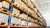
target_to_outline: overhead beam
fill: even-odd
[[[27,7],[36,12],[37,12],[37,8],[35,11],[36,6],[30,2],[32,1],[30,0],[20,0],[27,6],[29,6]]]

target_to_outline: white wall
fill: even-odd
[[[50,26],[50,0],[36,0],[36,4],[37,3],[39,7],[41,12],[45,18],[47,22],[47,26]]]

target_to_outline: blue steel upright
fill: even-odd
[[[8,11],[12,14],[13,10],[13,6],[12,8],[11,4],[10,2]],[[13,16],[8,16],[8,25],[11,24],[11,17]],[[14,0],[10,1],[13,3],[14,3]]]
[[[13,8],[10,3],[8,11],[10,11],[8,12],[12,14]],[[13,16],[8,16],[8,25],[11,24],[11,17]]]

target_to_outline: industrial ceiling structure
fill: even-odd
[[[33,27],[40,27],[41,28],[41,27],[43,28],[46,27],[46,23],[44,17],[41,15],[41,13],[39,12],[39,9],[36,3],[35,3],[35,1],[33,3],[32,0],[14,0],[12,1],[12,0],[4,0],[2,1],[3,4],[2,4],[2,8],[0,9],[1,10],[0,13],[4,14],[10,17],[9,18],[10,19],[7,25],[10,23],[12,24],[15,24],[16,26],[21,26],[21,27],[28,26],[28,27],[32,27],[33,26]],[[10,18],[12,18],[13,17],[13,19],[16,19],[16,23],[11,23],[11,19]],[[11,8],[11,9],[8,9]],[[12,22],[14,21],[15,22],[14,20]],[[11,10],[12,9],[12,10]],[[7,18],[8,19],[8,18]]]

